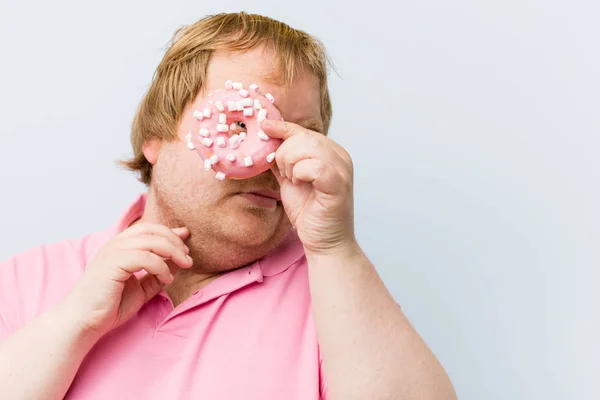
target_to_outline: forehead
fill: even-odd
[[[321,104],[319,81],[315,75],[308,71],[295,74],[294,80],[288,85],[277,82],[273,78],[278,76],[275,66],[275,62],[272,53],[262,48],[258,48],[242,52],[216,51],[211,58],[207,73],[207,79],[204,90],[208,93],[225,86],[227,80],[242,82],[246,88],[253,83],[259,85],[259,90],[262,94],[271,93],[275,99],[275,105],[281,113],[284,120],[299,124],[311,129],[322,131]]]

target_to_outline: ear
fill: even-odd
[[[153,165],[155,165],[158,159],[159,152],[161,147],[161,141],[157,139],[153,139],[143,144],[143,153],[146,159]]]

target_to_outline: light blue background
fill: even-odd
[[[318,36],[326,43],[340,75],[332,74],[334,117],[331,135],[352,153],[356,168],[356,214],[359,239],[403,309],[448,370],[462,400],[600,399],[596,375],[600,368],[598,301],[599,228],[600,62],[599,2],[431,0],[415,2],[358,1],[353,7],[346,1],[305,0],[297,2],[263,0],[243,1],[12,1],[0,0],[0,259],[35,245],[79,236],[110,225],[143,187],[129,174],[115,167],[113,161],[129,154],[129,125],[173,30],[206,14],[242,10],[270,15]]]

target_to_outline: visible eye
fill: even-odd
[[[229,134],[231,136],[235,134],[239,134],[243,132],[247,132],[246,125],[246,124],[240,121],[236,121],[230,125],[230,129]]]

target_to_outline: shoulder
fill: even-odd
[[[276,249],[258,261],[258,263],[262,271],[263,276],[268,277],[278,276],[282,274],[288,274],[292,273],[296,270],[306,267],[306,260],[303,246],[299,239],[295,230],[291,230]]]
[[[114,228],[92,233],[79,238],[50,243],[31,248],[14,255],[0,263],[0,316],[10,330],[17,329],[31,319],[54,305],[64,297],[78,279],[89,261],[100,247],[114,235]]]
[[[147,194],[143,193],[137,196],[129,205],[113,225],[105,229],[88,234],[82,237],[41,245],[18,253],[0,263],[0,323],[4,323],[6,329],[13,331],[19,328],[38,315],[58,303],[70,290],[82,274],[86,266],[100,248],[126,227],[131,222],[143,214]]]

